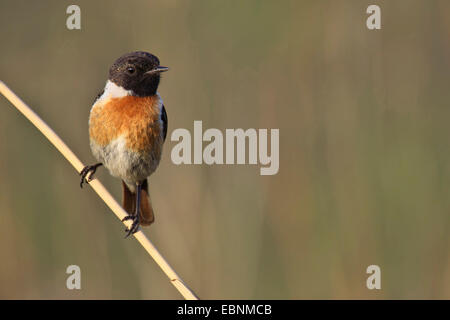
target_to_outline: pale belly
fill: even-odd
[[[155,171],[159,164],[161,157],[162,148],[150,148],[146,151],[138,152],[132,151],[126,148],[126,139],[121,135],[106,146],[101,146],[91,139],[90,143],[93,154],[99,162],[100,162],[109,170],[110,174],[123,180],[130,188],[133,192],[135,184],[139,181],[143,181]]]

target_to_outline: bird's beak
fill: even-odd
[[[145,74],[161,73],[162,72],[168,71],[169,69],[168,67],[160,66],[156,67],[156,68],[146,72]]]
[[[169,69],[168,67],[160,66],[159,66],[155,69],[159,72],[165,72],[169,70]]]

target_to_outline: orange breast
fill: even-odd
[[[90,138],[100,145],[105,146],[115,139],[123,135],[126,141],[126,145],[128,149],[136,152],[157,151],[162,148],[162,140],[161,136],[162,130],[160,120],[160,97],[156,95],[149,97],[141,97],[129,96],[117,98],[111,98],[103,102],[99,102],[92,108],[90,116],[89,126]]]

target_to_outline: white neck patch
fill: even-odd
[[[133,91],[131,90],[127,90],[122,87],[117,85],[109,80],[106,83],[103,94],[97,99],[92,107],[96,106],[100,106],[108,100],[112,98],[119,98],[127,96],[131,96],[134,95]],[[159,94],[157,93],[156,93],[159,103],[159,107],[161,110],[163,102]]]
[[[125,90],[124,88],[117,85],[109,80],[108,80],[105,87],[104,92],[102,96],[113,98],[123,97],[126,96],[131,95],[134,93],[130,90]]]
[[[102,104],[102,103],[107,101],[108,99],[115,98],[125,97],[126,96],[133,95],[133,92],[130,90],[125,90],[124,88],[117,85],[109,80],[108,80],[104,89],[104,91],[102,95],[97,99],[94,105],[94,106],[99,104],[98,103]]]

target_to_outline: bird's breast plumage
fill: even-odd
[[[129,95],[121,97],[102,97],[96,101],[91,110],[89,122],[89,130],[92,150],[96,158],[106,166],[113,175],[123,179],[128,183],[134,183],[147,177],[155,170],[159,163],[162,151],[163,141],[163,125],[161,120],[162,102],[161,97],[157,94],[149,97],[140,97]]]
[[[159,148],[159,141],[162,134],[162,128],[160,116],[162,105],[160,97],[157,95],[149,97],[142,97],[128,96],[116,98],[111,98],[95,103],[91,111],[90,118],[90,137],[103,147],[116,138],[123,135],[126,141],[126,146],[131,150],[137,152],[144,152],[151,148]]]

